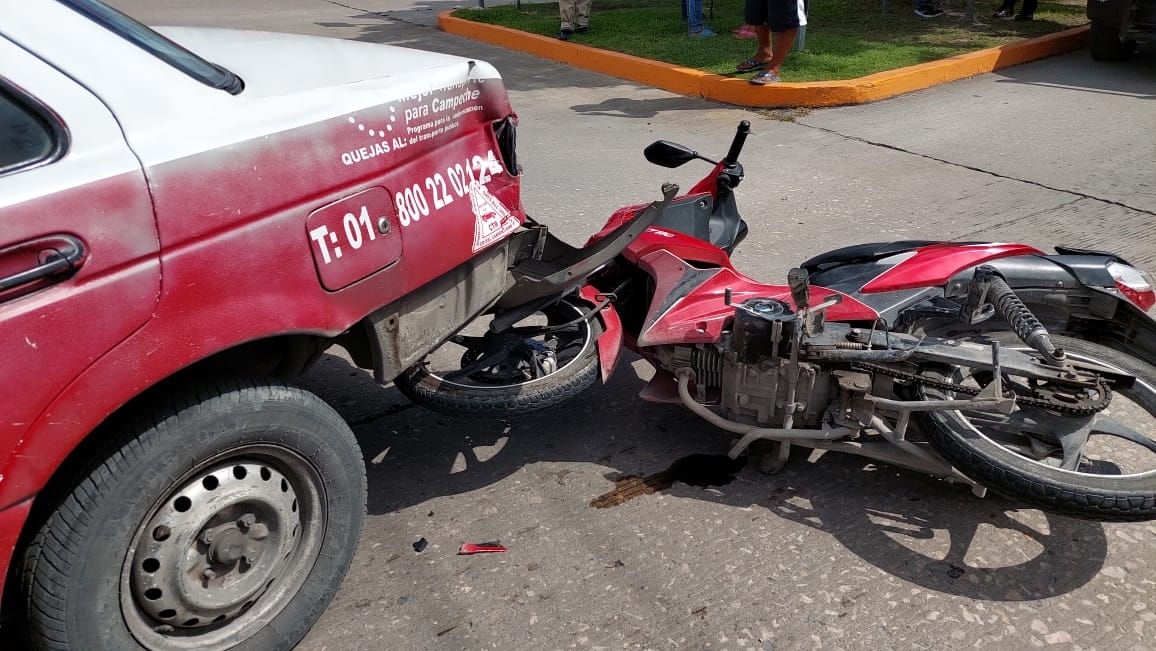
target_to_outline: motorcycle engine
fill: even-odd
[[[673,372],[688,367],[694,370],[700,402],[716,397],[726,417],[735,421],[769,427],[783,427],[788,414],[793,415],[792,427],[817,427],[825,413],[832,391],[831,374],[816,364],[791,358],[796,324],[795,315],[787,303],[771,298],[748,299],[735,309],[734,325],[729,337],[717,345],[672,348],[659,353],[664,365]],[[794,384],[793,401],[790,395]]]

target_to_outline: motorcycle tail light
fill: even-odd
[[[1117,289],[1130,301],[1145,311],[1152,307],[1156,302],[1156,284],[1148,273],[1136,268],[1116,262],[1107,264],[1107,270],[1115,281]]]

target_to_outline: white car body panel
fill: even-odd
[[[470,80],[501,79],[492,65],[463,58],[390,46],[297,35],[204,28],[162,28],[158,31],[206,59],[231,70],[245,81],[245,89],[238,96],[206,85],[74,11],[51,0],[27,0],[37,11],[20,11],[10,4],[0,7],[0,32],[58,69],[65,70],[104,101],[120,121],[130,144],[146,167],[325,120],[354,114],[359,110],[445,89]],[[125,62],[113,70],[106,66],[108,60]],[[92,51],[101,51],[102,57],[92,57]]]
[[[0,176],[0,208],[11,206],[72,187],[76,187],[140,169],[140,165],[127,148],[116,120],[97,98],[42,61],[0,36],[0,59],[3,63],[3,75],[11,82],[56,110],[69,126],[69,147],[64,156],[51,164],[40,166],[28,173]],[[0,241],[10,226],[0,221]]]

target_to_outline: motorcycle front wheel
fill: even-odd
[[[565,300],[540,309],[502,334],[488,330],[488,319],[480,318],[393,381],[398,389],[415,403],[437,412],[460,416],[502,418],[553,407],[573,397],[590,386],[598,377],[599,365],[596,341],[602,330],[597,318],[584,319],[585,307]]]
[[[1053,512],[1102,521],[1136,521],[1156,518],[1156,367],[1114,349],[1076,339],[1054,336],[1051,341],[1066,351],[1069,359],[1094,363],[1133,375],[1137,379],[1131,388],[1113,388],[1109,405],[1097,413],[1081,415],[1070,411],[1018,404],[1011,416],[964,411],[923,412],[919,421],[933,446],[958,469],[976,481],[1008,497]],[[965,386],[982,387],[991,382],[991,372],[944,366],[926,369],[925,373],[937,379]],[[1004,388],[1021,395],[1063,395],[1045,383],[1031,384],[1020,378],[1003,376]],[[1036,355],[1012,333],[998,333],[974,340],[979,344],[998,340],[1002,347]],[[922,399],[964,399],[969,396],[940,388],[920,387]]]

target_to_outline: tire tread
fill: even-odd
[[[64,606],[69,602],[70,576],[92,520],[91,514],[107,497],[120,478],[130,474],[155,446],[162,445],[180,431],[181,424],[205,414],[207,410],[267,400],[292,401],[327,414],[341,422],[346,445],[358,446],[351,431],[328,406],[315,395],[282,382],[263,378],[216,378],[175,393],[165,394],[108,430],[108,436],[90,454],[75,476],[81,477],[56,504],[23,550],[19,578],[27,629],[25,633],[31,648],[48,651],[90,648],[91,640],[71,640]],[[309,610],[310,616],[280,631],[271,631],[280,641],[278,648],[290,647],[300,640],[335,592],[335,587],[327,587]],[[363,499],[366,476],[364,465],[360,465],[360,483]],[[353,467],[344,472],[358,472]],[[361,525],[358,517],[353,524]]]
[[[1032,475],[998,463],[962,440],[951,428],[924,411],[918,416],[921,429],[926,432],[933,447],[957,468],[973,480],[1013,500],[1021,501],[1053,513],[1102,521],[1142,521],[1156,518],[1156,477],[1142,492],[1110,490],[1083,486],[1068,482]],[[1054,341],[1066,349],[1098,356],[1144,377],[1147,382],[1156,384],[1156,369],[1119,351],[1096,344],[1064,337],[1053,337]]]

